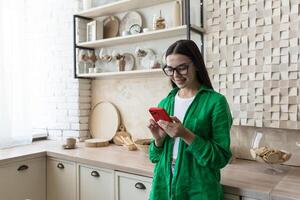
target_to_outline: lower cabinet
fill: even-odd
[[[94,167],[81,164],[77,164],[78,178],[78,192],[79,200],[114,200],[114,171],[112,170],[102,169]]]
[[[148,200],[149,193],[150,193],[152,178],[141,176],[120,172],[116,172],[115,174],[116,192],[116,200]]]
[[[148,200],[151,187],[152,178],[143,176],[135,175],[123,172],[115,171],[111,169],[105,169],[84,164],[48,157],[47,159],[43,157],[41,158],[29,159],[8,164],[0,165],[0,199],[7,200],[93,200]],[[252,198],[246,197],[225,193],[224,200],[259,200]]]
[[[66,161],[64,160],[60,160],[52,158],[48,158],[47,161],[47,200],[76,200],[76,167],[75,162]]]
[[[46,158],[36,158],[34,159],[30,159],[22,161],[15,162],[10,164],[0,166],[0,199],[7,200],[22,200],[26,199],[35,200],[46,200]]]

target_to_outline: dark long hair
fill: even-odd
[[[193,40],[178,40],[169,47],[166,52],[166,58],[168,55],[175,54],[181,54],[186,56],[190,58],[196,68],[196,75],[197,79],[201,85],[204,85],[211,89],[213,89],[204,61],[199,49]],[[172,84],[173,88],[177,86],[172,81]]]

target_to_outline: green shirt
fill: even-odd
[[[173,175],[172,177],[171,168],[172,153],[174,141],[171,137],[167,136],[162,147],[157,148],[152,140],[149,150],[149,158],[151,162],[155,164],[152,186],[149,199],[154,200],[218,200],[223,199],[223,194],[220,182],[220,169],[224,167],[231,158],[230,143],[230,130],[232,123],[232,119],[227,101],[224,96],[205,86],[201,86],[192,103],[187,110],[183,122],[184,126],[195,134],[195,138],[189,146],[182,140],[180,140],[177,158]],[[179,89],[175,88],[160,102],[159,107],[163,107],[172,117],[174,109],[174,98]]]

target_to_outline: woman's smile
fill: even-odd
[[[174,80],[176,84],[181,85],[185,83],[186,82],[186,78],[179,78],[181,79],[176,79]]]

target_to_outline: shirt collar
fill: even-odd
[[[213,92],[214,90],[210,88],[205,85],[201,84],[203,85],[200,85],[198,92],[198,93],[205,92]],[[174,98],[177,93],[179,89],[178,87],[174,87],[170,92],[169,95],[174,96]]]

